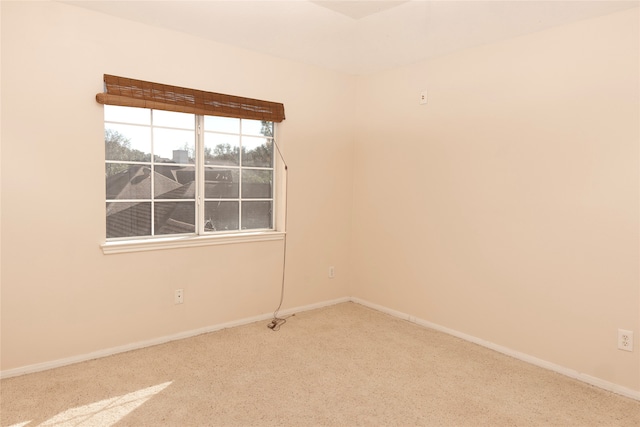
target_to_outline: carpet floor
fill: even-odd
[[[5,379],[0,382],[0,423],[1,427],[62,426],[472,426],[640,426],[640,402],[589,385],[445,334],[401,320],[354,303],[344,303],[294,315],[276,333],[267,328],[268,320],[46,371]]]

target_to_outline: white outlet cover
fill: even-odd
[[[626,351],[633,351],[633,331],[628,330],[618,329],[618,349]]]
[[[422,105],[427,104],[427,90],[425,90],[420,93],[420,104]]]

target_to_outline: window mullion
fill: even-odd
[[[278,181],[279,175],[277,172],[277,162],[278,158],[276,154],[277,150],[276,143],[276,127],[274,126],[271,139],[272,153],[271,165],[272,175],[271,202],[272,209],[271,228],[276,231],[277,227],[277,222],[276,220],[278,212],[278,206],[276,206],[276,199],[280,200],[276,196],[279,187],[279,183]]]
[[[240,124],[239,147],[239,182],[238,205],[238,229],[239,231],[243,230],[242,217],[243,202],[242,193],[243,171],[243,121],[244,120],[240,119]]]
[[[204,156],[204,133],[203,129],[204,125],[204,116],[200,115],[196,115],[196,174],[195,172],[196,182],[196,234],[200,235],[204,234],[205,229],[204,220],[205,204],[204,200],[205,190],[205,175],[204,165],[205,161]]]
[[[151,216],[150,220],[151,224],[151,236],[155,236],[155,183],[155,157],[154,134],[153,128],[154,124],[154,117],[153,110],[150,111],[151,117],[151,125],[149,128],[150,134],[151,152],[150,179],[151,187],[150,191],[151,209]]]

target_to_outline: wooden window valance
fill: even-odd
[[[285,119],[284,104],[185,88],[104,74],[105,92],[96,94],[96,101],[103,104],[164,110],[197,114],[281,122]]]

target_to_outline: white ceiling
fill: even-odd
[[[639,0],[608,1],[528,1],[522,0],[500,1],[414,0],[406,1],[381,1],[349,0],[341,1],[277,0],[123,1],[64,1],[71,4],[135,21],[180,31],[208,39],[268,54],[353,74],[365,74],[412,63],[462,49],[541,30],[550,27],[614,12],[639,5]]]

